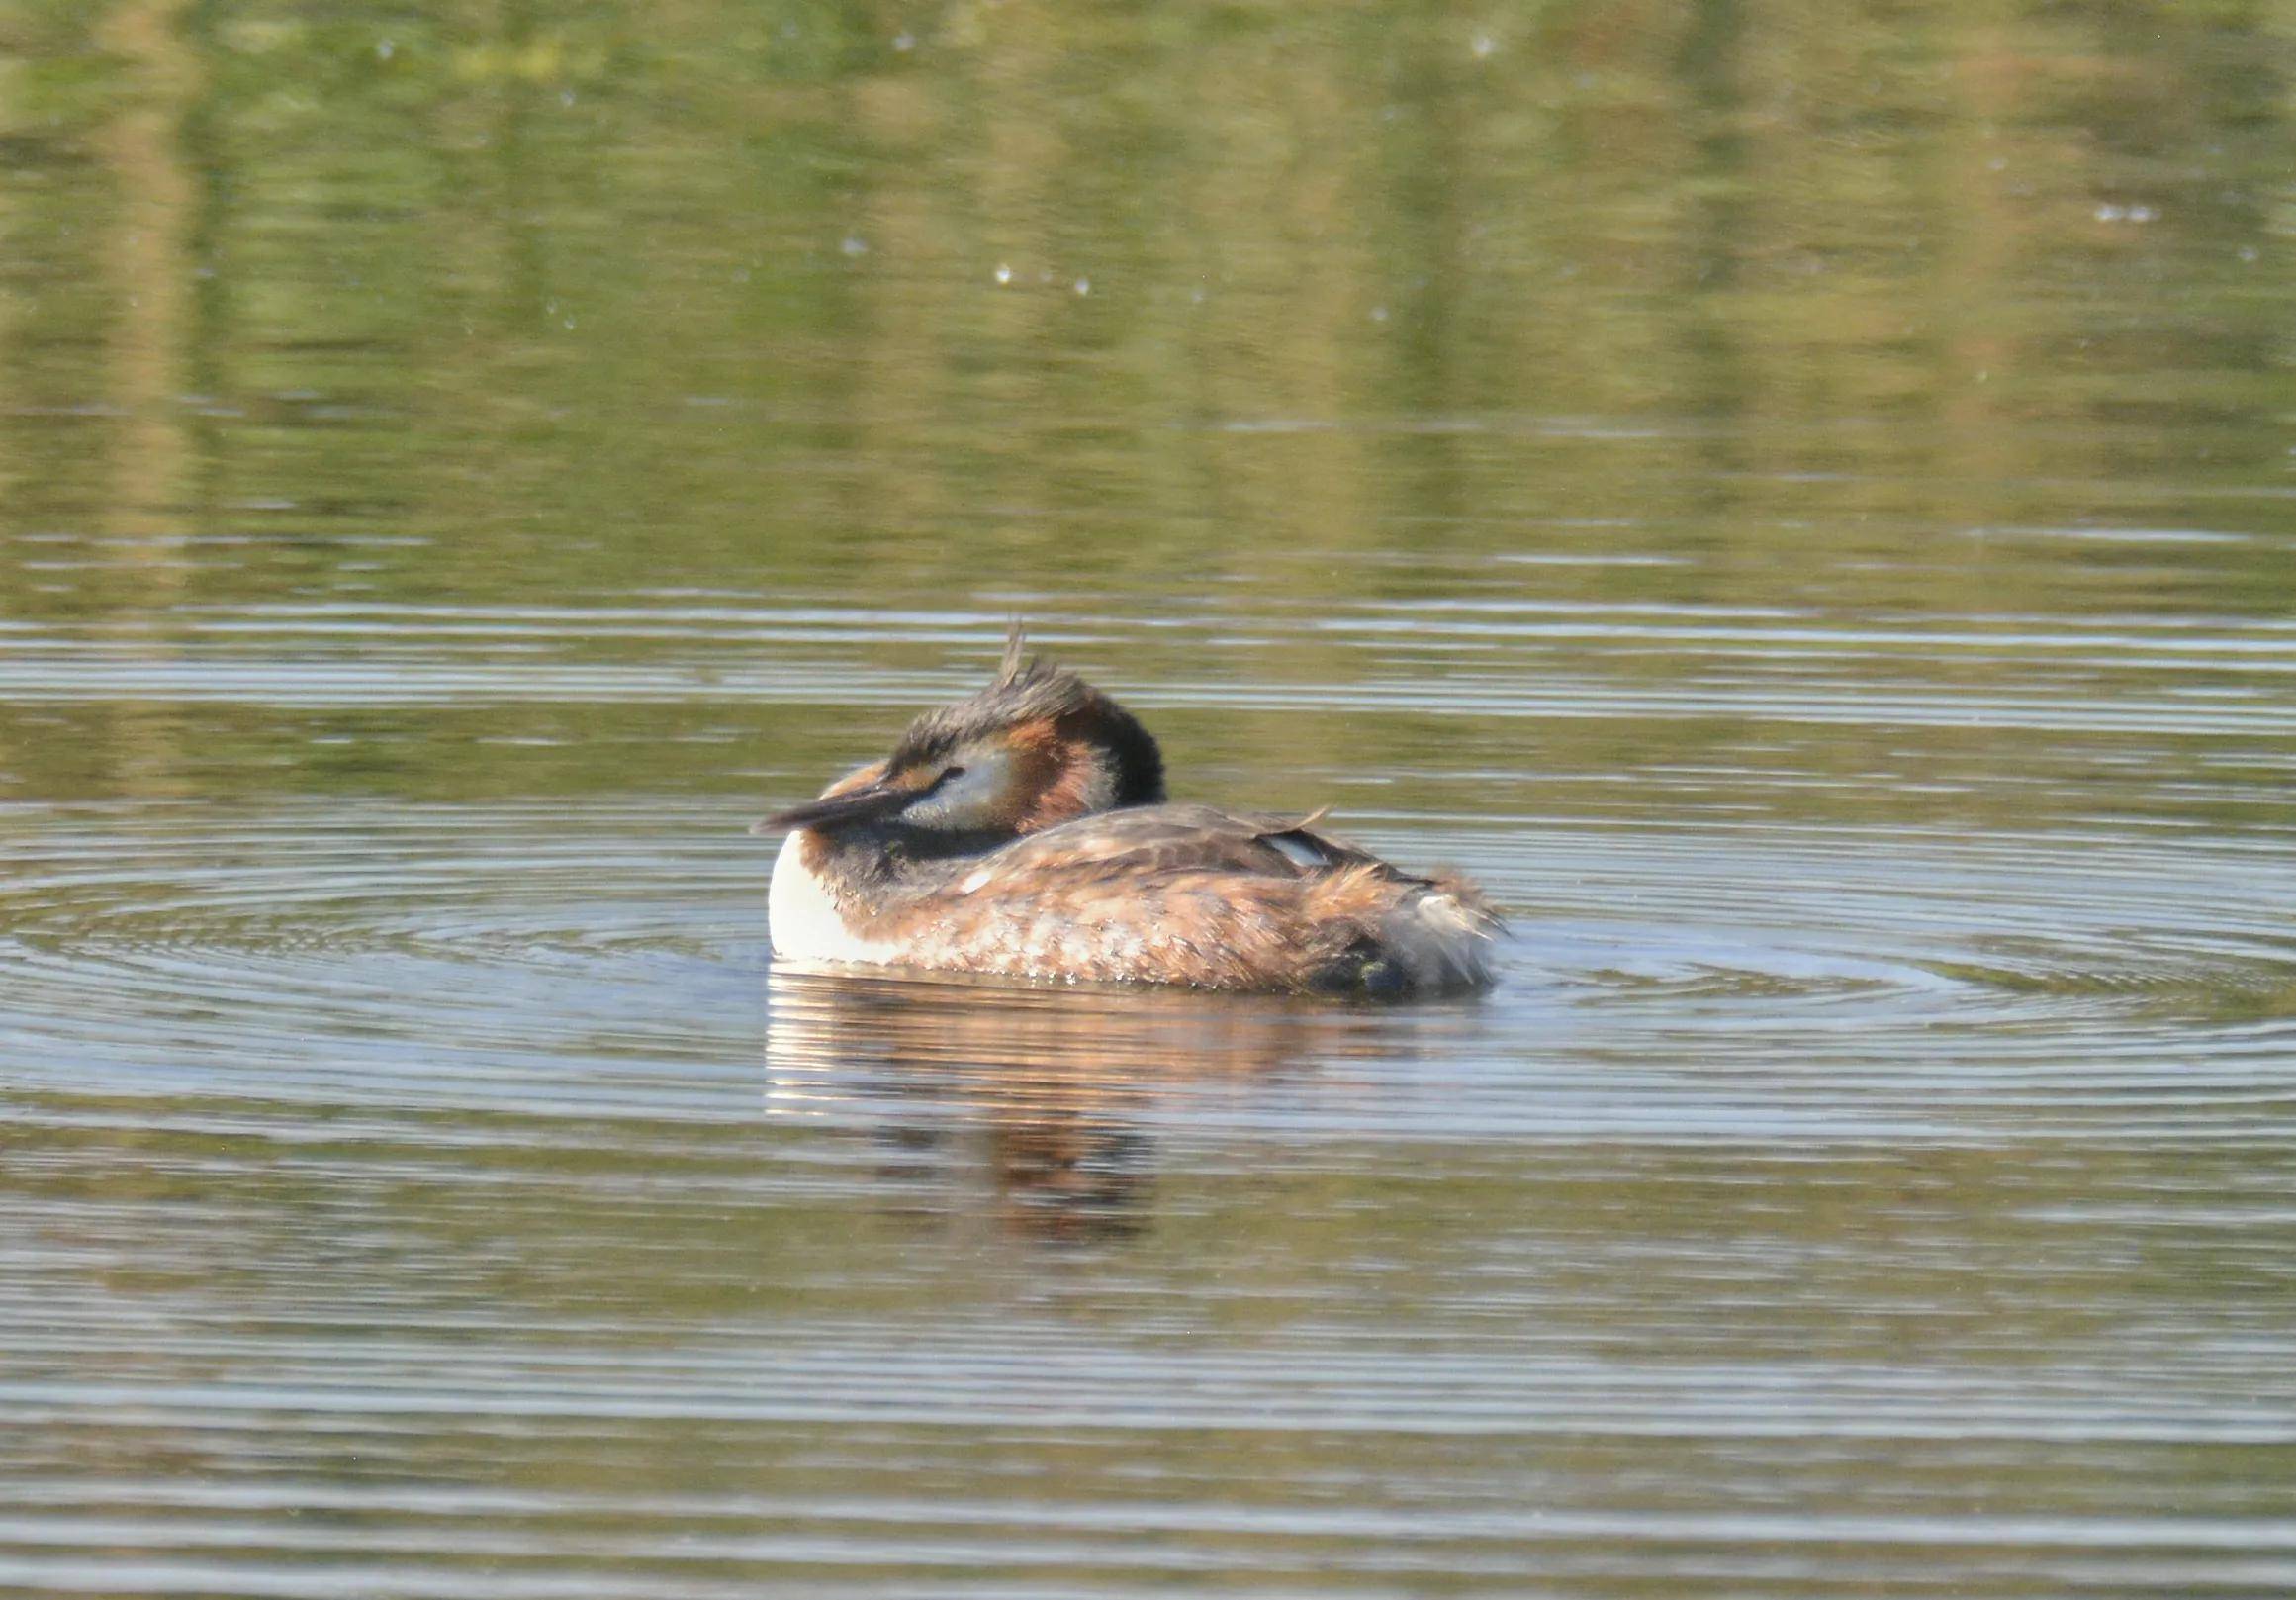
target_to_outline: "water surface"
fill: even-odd
[[[532,1597],[868,1594],[2245,1595],[2296,1588],[2296,514],[2286,8],[1591,7],[1307,10],[432,5],[384,10],[118,0],[0,16],[0,1587],[27,1593]],[[1181,796],[1309,811],[1397,858],[1479,876],[1514,925],[1487,1000],[1393,1010],[772,972],[756,817],[882,749],[910,713],[979,684],[1014,612],[1159,732]]]

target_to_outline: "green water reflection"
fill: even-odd
[[[1827,618],[1975,617],[2044,636],[2078,617],[2283,618],[2296,570],[2288,520],[2287,20],[2275,6],[1886,7],[1182,8],[436,5],[379,10],[148,2],[14,7],[0,85],[0,616],[165,663],[204,609],[366,607],[306,649],[390,641],[414,607],[660,605],[673,596],[876,608],[1194,619],[1244,642],[1210,671],[1315,684],[1350,675],[1331,640],[1285,622],[1337,602],[1775,608]],[[0,773],[18,796],[392,787],[441,796],[616,787],[629,753],[465,760],[469,736],[572,733],[555,707],[444,707],[439,724],[150,704],[0,713]],[[1659,741],[1702,759],[1759,765],[1710,715],[1621,737],[1607,719],[1541,728],[1544,769],[1601,777]],[[1911,638],[1918,670],[1972,695],[2017,678],[2025,663]],[[1557,672],[1662,685],[1685,676],[1668,652],[1563,648]],[[651,640],[570,636],[522,647],[622,662],[704,634],[672,615]],[[821,764],[802,723],[688,713],[687,733],[752,737]],[[1889,773],[1888,744],[1850,726],[1793,762]],[[659,740],[645,762],[690,788],[720,781],[722,750]],[[1329,749],[1333,729],[1243,710],[1248,748]],[[1149,636],[1126,645],[1139,679],[1169,678],[1205,657]],[[346,740],[251,781],[250,760],[317,734]],[[1968,764],[1926,733],[1898,788]],[[1409,730],[1375,728],[1370,751],[1409,763]],[[872,659],[939,666],[939,641]]]
[[[2099,602],[2277,611],[2293,574],[2277,536],[2184,565],[2152,550],[1996,548],[1973,529],[2128,524],[2274,536],[2286,530],[2288,20],[2277,6],[1609,6],[1320,8],[438,4],[374,9],[148,3],[16,5],[5,24],[6,305],[0,308],[8,615],[44,619],[145,615],[173,604],[315,596],[544,601],[682,586],[901,602],[986,586],[1180,594],[1240,577],[1316,598],[1330,554],[1648,551],[1693,558],[1686,568],[1538,572],[1543,595],[2057,611],[2071,587]],[[62,571],[39,533],[84,535],[86,564]],[[1408,568],[1377,577],[1381,593],[1419,593]]]

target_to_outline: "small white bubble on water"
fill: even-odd
[[[995,269],[993,274],[995,282],[1000,285],[1007,285],[1012,281],[1013,274],[1012,270],[1008,264],[999,263]]]
[[[905,52],[913,48],[915,42],[914,37],[905,31],[896,35],[891,42],[893,49],[901,52]]]
[[[1494,52],[1496,46],[1494,39],[1490,35],[1478,33],[1472,40],[1471,48],[1474,55],[1479,59],[1487,58]]]
[[[1076,279],[1073,285],[1074,292],[1079,296],[1089,295],[1090,289],[1090,279],[1081,277]]]
[[[868,242],[857,235],[849,235],[842,240],[840,247],[843,253],[850,257],[857,257],[867,254],[870,248]]]
[[[395,45],[393,41],[386,39],[378,42],[376,48],[376,53],[379,59],[386,61],[392,59],[395,53]]]
[[[1388,309],[1383,305],[1373,306],[1369,314],[1370,320],[1375,323],[1385,323],[1389,317]]]

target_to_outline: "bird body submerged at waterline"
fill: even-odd
[[[1461,992],[1486,987],[1497,920],[1475,887],[1459,879],[1415,877],[1297,821],[1166,801],[1159,748],[1128,710],[1069,671],[1023,658],[1017,628],[997,678],[983,691],[912,722],[890,755],[832,784],[818,799],[761,822],[755,832],[788,831],[775,866],[769,900],[770,935],[777,958],[1077,981],[1146,982],[1232,990],[1400,996]]]

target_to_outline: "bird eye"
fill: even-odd
[[[964,776],[966,769],[961,765],[954,765],[944,770],[939,781],[944,783]]]

